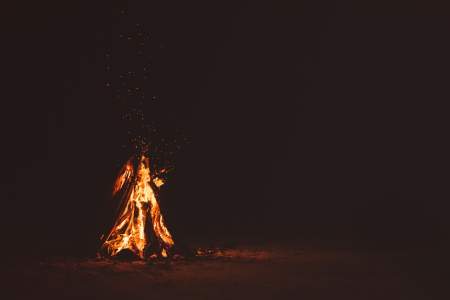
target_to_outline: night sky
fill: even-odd
[[[189,244],[189,238],[236,240],[351,240],[358,244],[371,241],[386,245],[436,243],[447,242],[449,237],[448,200],[448,92],[450,44],[448,38],[449,10],[442,6],[393,1],[371,1],[364,5],[339,1],[195,1],[137,1],[129,2],[92,1],[88,4],[41,1],[24,6],[10,5],[2,9],[2,112],[1,125],[3,169],[1,173],[3,240],[17,245],[22,252],[29,252],[29,243],[36,243],[33,253],[93,254],[111,213],[110,188],[118,169],[133,151],[130,139],[143,135],[158,147],[157,158],[173,167],[160,201],[168,224],[177,239]],[[141,113],[146,117],[142,124],[136,121]]]

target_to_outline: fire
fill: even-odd
[[[129,160],[120,171],[113,187],[113,197],[117,195],[121,196],[122,200],[118,216],[111,230],[104,240],[100,249],[106,251],[110,256],[114,256],[123,250],[128,249],[143,259],[146,257],[146,250],[152,248],[155,254],[167,257],[170,249],[174,244],[173,239],[165,224],[157,199],[157,194],[159,187],[163,185],[164,181],[156,175],[153,175],[150,169],[150,159],[142,154],[136,163],[134,156]]]

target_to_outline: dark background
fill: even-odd
[[[348,240],[361,244],[368,242],[389,247],[399,245],[440,245],[448,241],[448,120],[449,38],[449,10],[444,5],[413,2],[371,1],[365,4],[337,1],[147,1],[123,2],[95,1],[88,4],[43,1],[2,7],[2,108],[1,127],[3,170],[1,174],[3,251],[19,253],[84,254],[93,255],[109,215],[108,204],[111,184],[125,156],[121,146],[126,143],[111,94],[106,87],[105,53],[111,50],[115,36],[129,24],[140,23],[161,45],[151,81],[158,99],[158,120],[160,128],[179,128],[189,140],[176,155],[175,166],[161,199],[167,221],[177,239],[189,243],[189,239],[265,241],[298,240]],[[116,55],[114,61],[126,66],[129,58]]]

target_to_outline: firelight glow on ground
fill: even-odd
[[[19,299],[26,299],[32,295],[41,299],[359,299],[430,299],[436,281],[432,279],[443,275],[428,272],[431,265],[428,260],[431,256],[425,253],[408,253],[404,251],[391,252],[357,251],[352,248],[290,245],[257,247],[251,246],[220,250],[214,255],[207,257],[123,261],[112,259],[91,259],[57,258],[31,263],[24,263],[24,266],[12,268],[7,282]]]

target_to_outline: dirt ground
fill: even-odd
[[[286,245],[265,247],[238,247],[231,249],[216,250],[214,256],[143,261],[121,261],[105,259],[55,258],[29,262],[13,263],[7,268],[6,280],[9,296],[3,299],[258,299],[449,299],[443,295],[445,279],[449,272],[437,271],[436,264],[437,259],[424,252],[393,251],[389,253],[372,251],[357,251],[350,248],[308,247]]]

